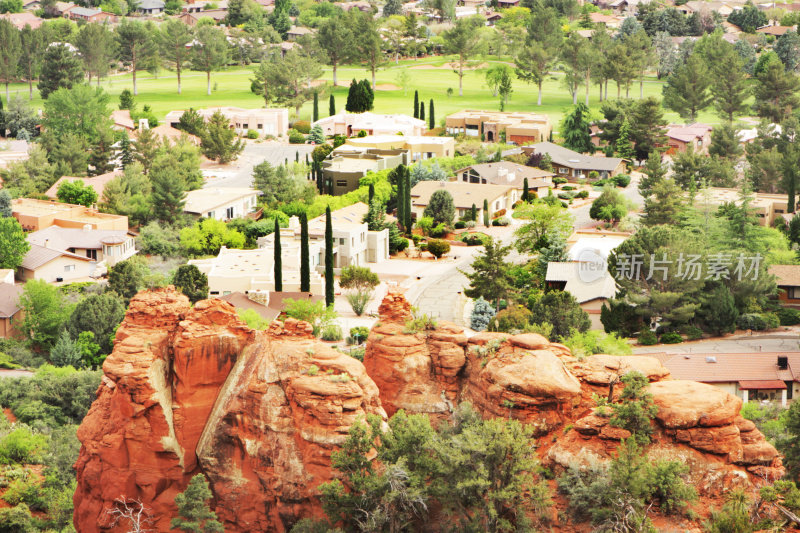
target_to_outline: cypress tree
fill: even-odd
[[[296,163],[299,163],[299,151],[296,151],[296,155],[295,160]]]
[[[307,166],[309,163],[309,156],[307,152],[305,156],[305,162]]]
[[[358,98],[359,87],[359,82],[354,78],[351,82],[348,92],[346,103],[345,110],[350,112],[354,112],[358,104],[357,102]]]
[[[300,215],[301,235],[301,254],[300,277],[300,292],[310,292],[310,269],[309,246],[308,224],[306,212],[302,212]]]
[[[419,117],[420,120],[425,121],[425,106],[424,102],[420,102]]]
[[[397,192],[396,196],[397,208],[397,220],[402,230],[405,231],[405,217],[403,211],[405,207],[405,195],[403,191],[405,184],[402,172],[399,169],[397,172]]]
[[[325,194],[325,183],[323,171],[320,167],[320,163],[315,163],[316,167],[316,178],[318,189],[320,194]]]
[[[280,231],[279,223],[277,218],[275,218],[275,224],[274,231],[275,235],[274,246],[274,286],[276,292],[282,292],[282,259],[281,254]]]
[[[489,227],[490,220],[489,219],[489,213],[488,200],[484,199],[483,208],[483,222],[485,227]]]
[[[413,114],[414,118],[419,118],[419,99],[418,92],[419,91],[415,90],[414,97],[414,110]]]
[[[335,98],[333,94],[331,94],[329,98],[329,116],[332,116],[336,114],[335,102]]]
[[[0,96],[0,137],[5,137],[6,135],[6,125],[5,116],[2,98]]]
[[[319,108],[318,93],[314,91],[313,101],[313,105],[312,122],[317,122],[319,119]]]
[[[368,192],[368,205],[371,205],[374,198],[374,184],[370,183],[369,185]]]
[[[429,106],[429,129],[432,129],[431,130],[435,128],[435,123],[434,104],[433,99],[430,99]]]
[[[523,189],[522,196],[521,200],[524,202],[528,202],[529,200],[529,189],[528,180],[526,176],[523,181]]]
[[[412,230],[412,221],[411,198],[410,171],[406,168],[404,173],[405,185],[404,184],[405,202],[404,212],[406,231],[410,234]]]
[[[326,209],[325,249],[325,300],[326,306],[332,306],[334,303],[334,276],[333,253],[333,244],[332,225],[330,205]]]
[[[477,208],[475,204],[473,203],[471,208],[470,219],[472,221],[477,221]]]

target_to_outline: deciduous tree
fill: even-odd
[[[459,78],[459,96],[463,96],[463,83],[464,69],[468,64],[472,57],[479,53],[482,47],[482,43],[478,29],[482,24],[479,18],[462,18],[457,20],[454,27],[443,32],[444,46],[446,52],[458,56],[457,61],[458,69],[455,71]]]
[[[83,26],[79,31],[75,40],[75,45],[80,53],[90,84],[93,76],[97,77],[97,85],[100,86],[100,78],[107,74],[112,59],[116,54],[116,43],[113,35],[104,24],[91,23]]]
[[[139,21],[123,18],[116,30],[116,37],[118,48],[118,57],[123,64],[131,68],[134,95],[138,95],[136,71],[147,66],[157,52],[157,48],[152,35],[145,24]]]
[[[30,248],[22,228],[18,221],[13,216],[4,216],[0,218],[0,269],[10,269],[15,270],[21,265],[24,258]]]
[[[66,181],[62,182],[57,191],[57,196],[60,202],[81,205],[89,207],[95,203],[98,197],[97,193],[93,187],[84,183],[83,180],[77,180],[73,181]]]

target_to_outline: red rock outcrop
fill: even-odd
[[[219,515],[229,532],[284,531],[300,517],[318,513],[316,486],[331,479],[330,452],[343,441],[353,421],[370,413],[385,418],[374,382],[367,375],[361,363],[314,340],[309,324],[288,319],[284,325],[275,322],[267,332],[254,332],[239,320],[232,306],[220,300],[201,301],[192,309],[187,298],[170,287],[136,295],[117,333],[114,351],[104,362],[104,375],[97,398],[77,432],[83,446],[76,464],[78,485],[75,495],[74,523],[79,532],[125,531],[125,523],[114,526],[107,512],[116,498],[139,499],[151,511],[157,531],[169,531],[169,521],[175,514],[174,498],[197,472],[203,472],[210,482]]]

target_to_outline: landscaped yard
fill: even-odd
[[[426,119],[429,99],[434,98],[437,125],[447,114],[463,109],[499,110],[499,99],[493,97],[484,80],[486,62],[482,63],[484,68],[470,71],[464,77],[464,97],[458,97],[458,78],[453,69],[441,66],[454,58],[434,57],[426,59],[401,61],[399,65],[391,63],[377,73],[377,84],[400,86],[398,76],[404,69],[408,74],[407,90],[376,90],[374,112],[412,114],[413,93],[415,89],[419,91],[421,101],[426,102]],[[225,105],[251,107],[263,106],[263,100],[249,91],[253,67],[240,67],[212,73],[212,84],[215,88],[211,96],[206,96],[206,78],[203,72],[185,71],[182,77],[183,95],[177,95],[176,77],[172,71],[162,71],[156,79],[144,70],[138,73],[138,105],[149,104],[158,117],[162,117],[170,110]],[[544,84],[543,106],[537,107],[537,87],[514,80],[514,91],[506,108],[510,111],[539,111],[548,114],[556,127],[564,111],[572,105],[571,96],[561,83],[560,74],[556,74]],[[130,73],[103,79],[102,86],[115,98],[125,88],[132,88]],[[338,71],[339,83],[348,82],[353,78],[370,79],[369,72],[359,67],[340,67]],[[644,96],[656,96],[660,98],[662,83],[654,78],[647,78],[644,87]],[[347,87],[335,87],[337,111],[344,109]],[[28,95],[28,84],[11,84],[11,95],[17,93],[25,99]],[[700,114],[699,121],[715,123],[720,119],[709,110]],[[590,89],[590,106],[599,110],[597,85]],[[320,116],[328,116],[327,93],[320,101]],[[311,102],[301,109],[300,118],[309,119],[311,114]],[[630,97],[639,98],[638,82],[631,87]],[[330,84],[332,80],[332,71],[327,67],[323,78]],[[682,122],[676,114],[667,112],[668,121]],[[616,98],[616,87],[613,82],[609,84],[609,95]],[[33,108],[42,108],[42,102],[35,93]],[[583,101],[584,93],[581,88],[578,101]],[[453,95],[448,97],[447,88],[453,88]]]

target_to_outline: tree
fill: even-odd
[[[300,292],[310,292],[310,263],[309,244],[308,223],[306,211],[302,211],[300,215],[301,238],[300,279]]]
[[[387,0],[386,4],[384,4],[383,11],[383,16],[388,18],[394,15],[403,15],[403,6],[401,0]]]
[[[591,141],[590,118],[590,113],[588,107],[583,103],[579,103],[573,107],[572,111],[565,116],[562,122],[561,132],[564,139],[564,145],[571,150],[582,153],[594,151],[594,145]]]
[[[538,7],[532,11],[528,27],[528,33],[526,43],[516,56],[515,60],[517,76],[524,81],[537,84],[539,91],[537,105],[541,105],[542,95],[542,85],[555,63],[563,36],[557,10],[550,7]]]
[[[201,148],[204,155],[210,159],[216,160],[220,163],[225,164],[235,159],[241,153],[244,148],[244,142],[240,139],[238,139],[235,131],[231,129],[229,120],[218,110],[213,113],[206,124],[205,129],[201,138]]]
[[[319,94],[316,90],[313,95],[313,101],[312,122],[317,122],[319,119]]]
[[[617,222],[627,214],[629,202],[622,193],[612,186],[606,186],[601,194],[592,204],[590,210],[590,218],[597,220],[604,220],[608,222]]]
[[[420,118],[419,117],[419,99],[418,90],[415,90],[414,96],[413,111],[413,117],[416,119]]]
[[[237,230],[238,224],[226,223],[213,218],[205,218],[192,226],[181,228],[180,233],[180,244],[187,256],[217,255],[222,246],[232,249],[240,249],[244,247],[247,239],[243,233]]]
[[[409,175],[407,168],[403,178],[405,182],[403,189],[404,197],[404,207],[403,211],[404,219],[404,225],[407,229],[407,233],[411,233],[412,227],[411,193],[410,175]]]
[[[334,303],[334,284],[333,245],[333,235],[331,213],[330,206],[326,206],[326,213],[325,242],[325,303],[326,307],[331,307]]]
[[[425,106],[424,102],[421,102],[420,104],[419,119],[423,121],[424,123],[425,119]]]
[[[216,513],[209,508],[209,501],[213,496],[208,484],[203,474],[196,474],[191,480],[185,491],[174,498],[178,511],[178,517],[173,518],[170,523],[170,527],[188,533],[224,533],[224,528],[217,518]]]
[[[98,88],[92,88],[85,84],[81,84],[71,88],[61,88],[50,94],[44,105],[44,112],[43,127],[46,131],[43,135],[43,143],[51,142],[70,134],[78,135],[82,141],[90,145],[96,144],[100,138],[101,130],[110,128],[109,110],[108,105],[109,99],[108,95]]]
[[[16,270],[21,264],[30,247],[24,233],[22,227],[16,219],[11,216],[0,217],[0,269],[9,269]]]
[[[429,124],[429,129],[431,130],[435,129],[436,125],[435,126],[434,104],[433,99],[430,99],[429,106],[429,114],[428,118]]]
[[[504,260],[511,250],[511,246],[503,246],[501,242],[490,237],[484,244],[484,250],[476,256],[471,266],[472,272],[464,273],[470,281],[470,287],[464,291],[469,298],[477,298],[481,297],[488,301],[493,301],[498,312],[500,299],[507,298],[512,288],[510,270],[511,265]]]
[[[707,327],[716,335],[734,331],[739,312],[736,306],[734,297],[730,289],[724,285],[719,285],[702,297],[701,306],[698,313]]]
[[[82,353],[78,345],[70,336],[65,328],[61,332],[55,344],[50,352],[50,362],[54,365],[60,367],[71,366],[79,368],[82,358]]]
[[[649,156],[643,169],[643,176],[639,185],[639,192],[644,197],[648,196],[654,186],[662,181],[666,177],[668,170],[667,166],[662,161],[661,153],[654,151]]]
[[[108,277],[108,288],[123,298],[125,303],[129,302],[131,298],[137,294],[145,285],[145,279],[148,273],[146,265],[138,258],[131,258],[120,262],[115,265],[110,269]]]
[[[280,204],[287,204],[298,201],[308,200],[313,194],[313,185],[303,178],[297,176],[284,165],[275,168],[267,160],[253,168],[254,187],[263,191],[262,200],[267,206],[274,206]],[[299,166],[293,164],[293,168]]]
[[[18,65],[22,52],[20,40],[20,34],[16,27],[8,20],[3,17],[0,21],[0,79],[5,83],[6,93],[6,101],[9,102],[9,82],[16,80]]]
[[[484,198],[483,211],[482,209],[483,215],[483,223],[485,227],[489,227],[490,221],[490,215],[489,211],[488,200]]]
[[[663,110],[659,101],[653,97],[649,97],[637,102],[630,115],[631,135],[637,159],[642,160],[648,158],[649,154],[667,142],[666,127],[667,122],[664,118]]]
[[[333,94],[331,94],[329,98],[329,116],[332,116],[336,114],[335,98]]]
[[[308,139],[308,141],[314,143],[312,144],[319,145],[325,143],[325,138],[323,130],[321,126],[318,124],[311,129]]]
[[[35,348],[43,352],[47,352],[53,347],[64,324],[72,314],[73,305],[69,304],[59,289],[43,280],[30,280],[25,285],[19,300],[19,306],[24,312],[22,322],[18,326],[19,331],[31,341]],[[0,219],[0,224],[7,219]]]
[[[348,15],[351,17],[350,23],[353,30],[354,38],[354,42],[352,46],[353,57],[366,66],[372,75],[372,89],[375,89],[376,70],[385,62],[381,36],[378,31],[377,23],[371,13],[363,13],[359,10],[351,10]]]
[[[535,253],[547,246],[553,241],[566,239],[572,231],[574,218],[570,213],[559,204],[553,205],[545,203],[534,203],[518,207],[513,217],[525,220],[525,224],[516,229],[514,233],[516,249],[521,253]]]
[[[324,19],[317,30],[316,36],[317,42],[322,50],[327,54],[328,62],[332,67],[333,75],[333,85],[336,86],[338,82],[337,73],[337,69],[340,64],[350,58],[353,48],[355,37],[352,30],[352,27],[340,18],[336,17]],[[336,112],[330,112],[332,116]]]
[[[623,391],[620,395],[620,402],[611,405],[613,415],[609,420],[609,425],[623,428],[629,431],[633,440],[637,445],[642,446],[649,444],[652,431],[652,421],[658,412],[658,407],[654,404],[652,394],[648,391],[649,378],[637,370],[625,374],[620,379],[624,385]],[[626,444],[626,451],[630,445],[630,444]]]
[[[60,202],[71,204],[81,205],[89,207],[97,201],[98,196],[96,191],[92,186],[84,184],[83,180],[76,180],[74,181],[66,181],[62,182],[57,191],[57,196]]]
[[[375,288],[380,282],[378,276],[367,267],[355,266],[349,266],[342,269],[339,284],[341,288],[347,290],[346,299],[357,316],[361,316],[372,296]]]
[[[107,354],[111,352],[113,347],[112,336],[125,315],[125,306],[119,297],[111,291],[101,294],[93,294],[80,301],[76,306],[65,326],[70,335],[75,339],[83,332],[88,331],[93,333],[102,353]]]
[[[531,323],[549,323],[553,325],[550,340],[555,341],[562,337],[567,338],[573,329],[583,333],[590,328],[591,324],[588,314],[582,309],[573,295],[567,292],[558,290],[553,290],[547,292],[530,306],[531,315]]]
[[[33,81],[39,74],[41,67],[45,45],[44,32],[42,29],[33,29],[27,24],[20,32],[20,36],[21,52],[19,60],[20,72],[25,80],[27,80],[29,88],[29,100],[33,100]]]
[[[736,10],[729,15],[728,21],[742,29],[746,33],[755,33],[756,29],[767,25],[768,21],[766,15],[749,1],[742,9]]]
[[[190,60],[192,69],[206,72],[207,78],[207,95],[211,95],[211,72],[218,70],[227,64],[229,56],[228,53],[228,46],[225,34],[221,29],[213,26],[202,26],[198,28],[192,44]]]
[[[11,217],[13,213],[12,204],[12,199],[9,193],[6,189],[0,189],[0,218],[4,218]]]
[[[474,304],[470,320],[470,327],[476,331],[485,331],[495,316],[495,311],[491,304],[484,299],[480,297],[474,300]]]
[[[273,101],[279,105],[295,107],[296,114],[304,102],[312,98],[315,91],[310,82],[320,76],[322,72],[320,64],[311,56],[294,49],[283,55],[279,53],[274,53],[267,59],[262,60],[255,72],[255,78],[251,80],[251,91],[265,99],[265,104],[269,105]]]
[[[357,81],[353,79],[349,89],[345,109],[350,112],[355,113],[361,113],[373,109],[374,93],[367,80]]]
[[[645,225],[652,226],[662,224],[674,224],[678,222],[678,217],[684,206],[685,199],[683,190],[671,179],[665,179],[663,178],[655,183],[649,191],[652,194],[645,199],[644,206],[644,213],[640,221]]]
[[[784,65],[785,69],[791,71],[797,71],[800,66],[800,35],[794,30],[789,30],[777,38],[773,47],[774,51]]]
[[[663,89],[664,105],[668,108],[676,112],[690,123],[695,122],[698,113],[710,105],[713,99],[709,92],[711,84],[708,69],[703,61],[697,54],[693,55],[669,77]]]
[[[194,32],[192,27],[176,19],[170,19],[163,23],[162,30],[159,34],[159,50],[162,58],[175,69],[177,80],[178,94],[181,94],[181,74],[184,66],[189,60],[191,52],[186,46],[194,40]]]
[[[207,275],[203,273],[194,265],[180,265],[173,277],[172,283],[179,290],[188,297],[193,304],[208,297],[208,280]]]
[[[107,29],[106,25],[100,24],[86,24],[79,31],[75,39],[75,45],[80,53],[80,56],[83,61],[85,70],[91,83],[92,76],[96,76],[98,87],[100,83],[100,78],[106,75],[113,57],[115,57],[115,42],[113,34]]]
[[[470,59],[481,51],[482,42],[478,30],[479,18],[462,18],[457,20],[455,26],[449,30],[445,30],[441,35],[444,40],[444,48],[446,53],[458,55],[457,61],[458,69],[455,71],[459,78],[459,96],[463,96],[463,85],[464,67],[468,65]]]
[[[274,264],[274,290],[277,292],[282,292],[282,258],[280,236],[280,228],[278,219],[276,216],[274,223],[274,256],[273,260]]]
[[[716,125],[711,132],[711,142],[708,147],[709,155],[731,160],[738,160],[743,153],[743,149],[740,145],[739,136],[739,129],[731,122]]]
[[[715,69],[711,90],[714,106],[719,116],[732,122],[737,115],[744,114],[747,109],[746,101],[749,96],[749,88],[746,75],[741,58],[734,51],[726,56],[723,63],[727,68]]]
[[[449,227],[451,225],[455,214],[455,209],[452,196],[447,190],[436,190],[431,196],[429,201],[423,212],[423,216],[433,218],[435,226],[442,223]]]
[[[781,63],[772,63],[762,72],[757,75],[757,83],[754,88],[755,103],[753,107],[759,116],[769,119],[774,123],[780,123],[800,105],[800,97],[796,94],[800,88],[800,79],[795,74],[786,71]]]
[[[136,72],[148,64],[156,53],[156,47],[151,33],[144,23],[124,17],[116,29],[116,36],[119,60],[126,66],[131,68],[134,95],[138,95]]]
[[[178,160],[172,154],[163,154],[156,159],[148,176],[152,185],[151,199],[152,215],[159,220],[172,224],[176,222],[182,215],[185,202],[186,189],[183,180],[174,178],[180,173]]]
[[[72,52],[68,46],[62,43],[51,43],[46,49],[43,57],[41,71],[37,87],[42,98],[46,100],[50,94],[61,88],[71,88],[82,81],[83,77],[82,65],[76,54]]]
[[[785,429],[786,433],[789,438],[785,439],[780,447],[780,451],[784,456],[784,463],[787,468],[787,476],[795,480],[800,472],[800,403],[793,402],[789,407],[785,415]]]

